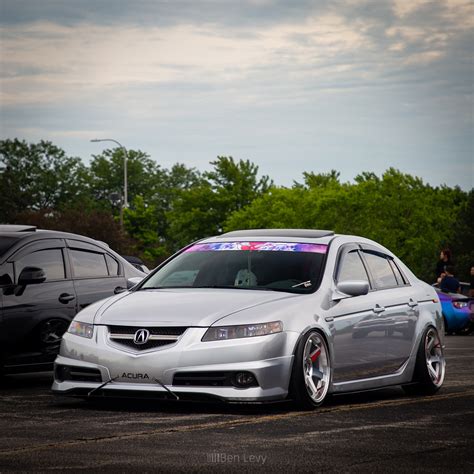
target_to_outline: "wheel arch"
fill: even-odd
[[[328,349],[331,366],[332,368],[334,365],[334,348],[331,340],[326,331],[330,332],[319,324],[315,324],[305,328],[300,334],[293,348],[292,354],[293,356],[293,360],[288,380],[288,392],[290,395],[291,389],[291,382],[293,378],[293,374],[295,369],[296,359],[296,352],[302,340],[311,332],[317,331],[324,339]],[[332,373],[330,383],[328,394],[332,392]]]

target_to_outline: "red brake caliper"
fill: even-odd
[[[317,360],[321,353],[321,349],[319,348],[317,348],[311,355],[310,353],[310,358],[313,363]]]

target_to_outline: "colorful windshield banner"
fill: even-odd
[[[327,245],[322,244],[302,243],[274,242],[219,242],[215,243],[211,243],[195,244],[184,252],[224,251],[272,251],[295,252],[301,252],[325,254],[327,251]]]

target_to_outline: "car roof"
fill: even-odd
[[[285,237],[308,238],[319,238],[334,235],[334,231],[326,230],[300,229],[252,229],[248,230],[239,230],[225,233],[217,237],[219,238],[236,237],[246,237],[250,236],[255,237],[259,236],[268,237]]]
[[[34,226],[12,225],[0,225],[0,263],[4,260],[4,256],[20,244],[23,245],[26,243],[44,239],[53,238],[72,239],[79,240],[104,247],[109,248],[108,244],[82,235],[59,231],[52,230],[38,229]]]
[[[250,229],[248,230],[240,230],[228,232],[220,235],[203,239],[199,242],[226,242],[243,240],[250,241],[265,241],[265,240],[277,242],[303,242],[323,244],[328,244],[335,236],[334,232],[330,230],[300,229]]]

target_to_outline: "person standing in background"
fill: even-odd
[[[460,293],[460,284],[458,279],[454,277],[454,267],[451,265],[447,265],[445,269],[444,275],[441,280],[440,287],[441,291],[449,293]]]
[[[445,248],[440,253],[439,259],[436,265],[436,271],[435,269],[436,274],[435,281],[439,282],[440,284],[440,278],[442,278],[444,273],[445,273],[446,267],[453,264],[451,251],[449,249]]]

